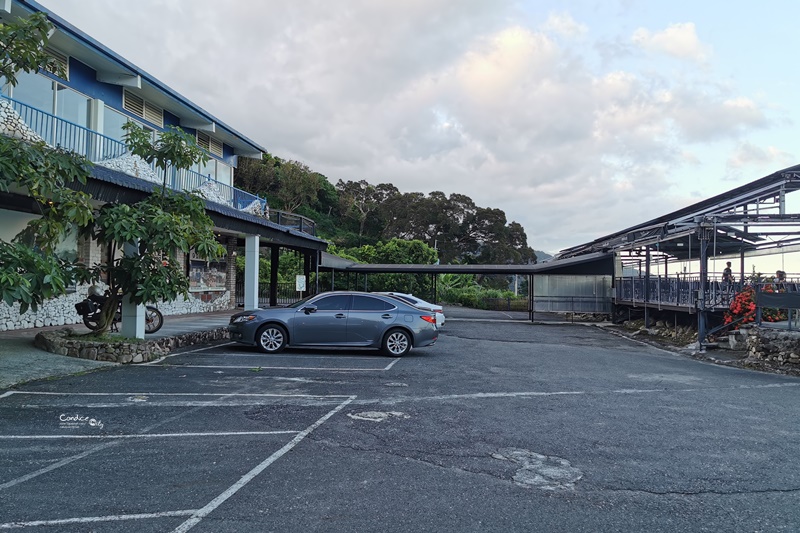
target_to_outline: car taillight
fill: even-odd
[[[436,320],[435,316],[431,315],[423,315],[422,314],[421,319],[427,322],[435,325],[436,324]]]

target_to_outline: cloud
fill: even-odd
[[[588,33],[588,28],[583,24],[576,22],[569,13],[565,12],[559,13],[551,13],[543,26],[544,32],[550,32],[568,37],[574,37]]]
[[[727,167],[730,173],[734,175],[740,175],[743,170],[749,167],[771,167],[777,169],[784,168],[790,165],[796,160],[795,156],[787,152],[772,146],[762,147],[749,142],[740,142],[727,161]]]
[[[591,240],[684,206],[675,190],[675,172],[704,165],[707,146],[735,142],[740,147],[728,163],[731,168],[771,163],[769,150],[760,156],[744,142],[750,133],[773,127],[766,97],[755,98],[715,81],[709,68],[697,69],[697,62],[711,62],[711,48],[700,41],[693,23],[677,24],[655,33],[645,29],[597,37],[569,11],[546,14],[538,20],[518,16],[515,2],[488,0],[412,0],[401,2],[331,1],[283,2],[228,2],[221,17],[218,3],[210,0],[174,1],[141,0],[134,5],[105,0],[44,0],[64,12],[65,18],[280,157],[301,161],[333,181],[365,179],[372,183],[393,183],[402,191],[460,193],[470,196],[479,206],[504,209],[508,219],[522,223],[533,247],[551,252]],[[645,70],[631,61],[640,50],[688,60],[678,64],[649,61]]]
[[[701,42],[696,33],[696,29],[694,23],[681,23],[668,26],[665,30],[653,33],[644,28],[636,29],[631,38],[632,42],[647,51],[663,53],[673,57],[703,63],[709,60],[712,53],[711,47]]]

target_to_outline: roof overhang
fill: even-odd
[[[205,203],[206,211],[212,220],[216,229],[233,236],[259,235],[262,245],[274,245],[307,252],[325,250],[329,244],[325,240],[288,227],[279,225],[266,219],[240,211],[227,206],[206,200]],[[85,192],[97,201],[104,203],[133,203],[141,200],[154,193],[159,184],[131,176],[124,173],[100,166],[93,166],[92,176],[85,185],[76,182],[70,186],[75,189]]]
[[[132,64],[51,11],[31,0],[0,0],[0,14],[2,14],[2,6],[8,6],[8,14],[11,18],[28,16],[34,12],[46,12],[50,20],[57,29],[49,39],[52,46],[90,67],[97,72],[97,80],[102,82],[120,86],[139,89],[142,97],[178,117],[182,126],[213,132],[216,138],[233,148],[235,155],[259,159],[266,149],[230,127],[143,70]]]

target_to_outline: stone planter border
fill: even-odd
[[[105,361],[123,364],[149,362],[169,354],[173,350],[180,347],[198,344],[206,344],[210,342],[230,338],[226,326],[214,329],[203,331],[187,333],[175,336],[137,342],[100,342],[82,339],[78,337],[69,337],[75,333],[72,327],[54,331],[40,332],[35,336],[34,345],[43,350],[61,355],[98,361]]]

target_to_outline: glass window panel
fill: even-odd
[[[377,311],[382,311],[391,309],[390,304],[374,297],[358,295],[354,295],[353,298],[352,309],[356,310]]]
[[[350,300],[350,295],[337,295],[333,296],[329,296],[321,298],[312,303],[317,306],[318,311],[341,310],[347,310]]]
[[[12,90],[13,98],[16,100],[51,114],[53,113],[53,82],[49,78],[33,73],[23,73],[18,74],[17,79],[18,83]]]
[[[56,116],[64,119],[84,127],[89,127],[89,98],[62,85],[58,84],[57,89]]]
[[[211,158],[204,164],[200,163],[199,168],[199,173],[212,179],[216,179],[216,160]]]
[[[218,161],[217,164],[217,180],[222,183],[233,187],[233,170],[230,166]]]
[[[62,119],[54,122],[55,127],[52,144],[63,147],[85,156],[91,156],[88,151],[89,145],[92,141],[87,128],[89,124],[89,98],[62,85],[57,83],[56,102],[56,116]]]
[[[118,141],[122,141],[124,132],[122,128],[128,120],[126,116],[107,106],[104,108],[103,131],[104,135]]]

